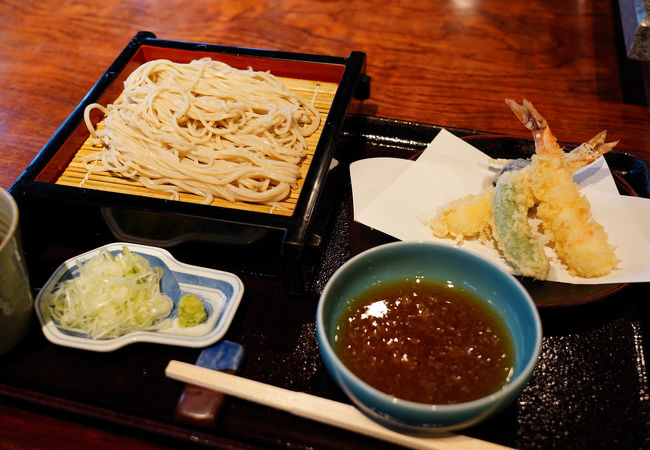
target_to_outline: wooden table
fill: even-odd
[[[4,0],[0,7],[0,187],[8,188],[138,30],[153,31],[159,38],[299,52],[345,56],[352,50],[365,51],[372,83],[370,100],[352,106],[355,113],[522,136],[529,136],[504,103],[504,97],[530,99],[544,115],[561,142],[582,142],[605,128],[612,140],[620,140],[617,149],[650,159],[650,123],[643,92],[635,88],[642,82],[639,66],[619,58],[622,45],[617,39],[617,2],[604,0],[570,1],[453,0],[433,2],[425,0],[391,2],[375,0],[261,2],[253,0],[221,1],[149,0],[127,1],[107,0],[90,4],[69,0]],[[12,448],[163,446],[165,444],[93,427],[71,418],[51,417],[51,411],[35,411],[14,403],[0,405],[0,446]]]

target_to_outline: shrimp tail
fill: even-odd
[[[536,154],[560,155],[564,153],[550,129],[545,118],[538,112],[532,103],[524,99],[521,105],[510,99],[506,99],[506,103],[508,104],[512,111],[525,127],[531,131],[535,142],[535,150]]]
[[[505,99],[506,104],[508,104],[514,114],[522,123],[526,128],[533,132],[537,130],[541,130],[547,128],[547,124],[544,118],[535,108],[533,104],[525,99],[524,98],[521,105],[511,99]]]
[[[606,143],[605,140],[607,132],[603,130],[591,139],[575,148],[565,155],[565,160],[568,168],[573,172],[583,167],[588,165],[611,150],[617,145],[619,141],[617,141]]]

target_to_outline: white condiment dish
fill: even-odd
[[[80,255],[65,262],[56,270],[40,291],[35,300],[35,310],[45,336],[50,342],[64,346],[87,350],[102,352],[112,351],[129,344],[144,342],[200,348],[213,344],[223,337],[233,319],[244,292],[243,282],[232,273],[180,263],[167,251],[161,248],[129,243],[117,242],[100,247]],[[163,329],[148,331],[136,331],[112,339],[92,339],[82,334],[63,330],[47,313],[47,299],[57,283],[71,277],[75,266],[96,256],[105,248],[112,253],[121,252],[125,246],[132,252],[140,255],[147,259],[152,266],[160,266],[164,270],[160,285],[161,291],[169,296],[174,302],[174,307],[169,317],[171,325]],[[202,323],[194,327],[183,328],[178,325],[177,304],[181,297],[188,293],[195,294],[201,299],[207,313],[207,319]]]

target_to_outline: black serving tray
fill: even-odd
[[[171,359],[193,363],[201,350],[148,344],[134,344],[110,353],[95,353],[56,346],[47,341],[35,323],[25,340],[2,358],[0,369],[0,401],[78,420],[123,433],[132,433],[173,447],[206,446],[241,448],[391,448],[385,443],[300,418],[267,407],[232,398],[214,429],[206,430],[175,424],[172,414],[184,385],[164,377],[164,369]],[[540,360],[527,387],[512,405],[496,416],[462,432],[473,437],[517,448],[648,448],[650,444],[650,398],[647,381],[648,339],[648,284],[625,285],[598,300],[562,307],[539,308],[544,331]],[[246,288],[238,312],[225,338],[243,344],[247,355],[240,375],[259,381],[344,402],[348,402],[321,362],[315,334],[315,312],[319,294],[334,271],[357,252],[392,239],[354,222],[347,170],[342,170],[340,194],[327,210],[322,249],[302,295],[288,295],[280,278],[238,272]],[[437,126],[361,116],[348,116],[335,156],[342,168],[355,159],[376,156],[415,157],[441,129]],[[646,164],[633,156],[620,154],[607,159],[611,169],[635,192],[647,197],[648,182]],[[477,147],[500,154],[531,151],[529,140],[497,137],[474,131],[448,129],[459,136],[473,140]]]
[[[364,53],[353,51],[346,58],[163,40],[148,32],[139,32],[131,41],[11,187],[10,191],[17,201],[21,214],[21,226],[28,269],[36,285],[43,283],[45,275],[71,256],[116,241],[127,241],[173,249],[198,264],[245,270],[251,273],[283,277],[287,290],[299,293],[304,290],[304,273],[310,266],[311,254],[318,252],[321,242],[321,208],[331,199],[330,188],[337,174],[329,169],[351,99],[368,99],[370,78],[365,74],[366,61]],[[338,87],[327,116],[322,118],[324,125],[296,204],[290,217],[246,210],[189,203],[55,184],[56,179],[65,169],[89,134],[83,122],[84,109],[89,104],[97,102],[104,104],[112,103],[122,92],[124,79],[138,66],[146,61],[163,58],[178,62],[187,62],[204,57],[212,57],[238,68],[270,71],[277,76],[336,83]],[[210,255],[210,260],[192,258],[198,253]]]

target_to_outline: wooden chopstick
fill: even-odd
[[[356,407],[309,394],[288,390],[256,381],[174,360],[171,360],[165,371],[166,376],[172,379],[214,390],[249,401],[268,406],[302,417],[410,448],[419,449],[503,449],[507,447],[463,435],[445,432],[433,437],[414,436],[393,431],[375,422],[359,411]]]

